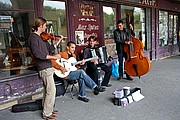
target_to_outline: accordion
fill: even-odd
[[[90,49],[92,56],[93,57],[98,56],[100,58],[98,62],[98,63],[95,64],[107,63],[107,55],[106,46],[101,46],[99,47],[94,49]]]

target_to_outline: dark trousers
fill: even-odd
[[[123,52],[118,52],[118,56],[119,66],[119,78],[120,76],[123,77],[123,71],[124,73],[123,64],[123,59],[124,55]]]
[[[99,64],[95,65],[94,63],[90,63],[88,64],[87,65],[86,72],[97,85],[99,85],[98,78],[98,71],[97,67],[100,67],[102,71],[103,70],[105,73],[104,78],[101,85],[107,85],[109,82],[112,72],[111,67],[108,66],[104,64]]]
[[[126,61],[127,57],[125,53],[123,52],[119,52],[118,50],[117,54],[118,54],[119,68],[119,78],[120,76],[123,77],[123,73],[124,71],[123,66],[124,60],[123,62],[123,57],[124,57]],[[126,77],[130,77],[129,76],[125,71]]]

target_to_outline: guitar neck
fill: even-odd
[[[98,57],[95,57],[91,58],[85,59],[85,62],[92,60],[98,59]],[[73,63],[73,65],[76,65],[81,63],[82,61],[83,60]]]

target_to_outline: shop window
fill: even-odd
[[[126,29],[130,22],[134,27],[135,37],[136,38],[140,40],[141,40],[145,47],[145,50],[149,50],[151,49],[150,45],[151,47],[151,39],[150,35],[152,35],[147,33],[151,33],[150,30],[151,32],[150,22],[150,18],[151,18],[147,11],[149,11],[150,14],[150,10],[148,8],[146,9],[138,7],[128,6],[122,5],[121,8],[121,18],[124,22]]]
[[[52,1],[44,0],[43,3],[43,16],[47,21],[47,32],[52,34],[59,35],[67,36],[67,26],[66,11],[65,2],[61,1]],[[64,40],[66,41],[63,41],[59,44],[57,48],[57,52],[64,51],[62,50],[66,49],[66,44],[68,40]],[[50,41],[50,43],[53,43],[53,41]]]
[[[105,6],[103,6],[103,10],[104,26],[104,41],[107,49],[107,53],[111,56],[117,55],[116,54],[116,49],[113,37],[113,32],[116,28],[116,8]]]
[[[103,6],[103,10],[104,22],[104,38],[111,39],[113,38],[113,31],[115,30],[116,24],[116,9],[111,7]]]
[[[170,13],[169,18],[169,33],[168,31],[169,34],[168,45],[177,44],[177,26],[178,16],[176,15],[171,15]]]
[[[168,12],[163,11],[159,11],[159,44],[160,46],[164,46],[168,44]]]
[[[178,38],[178,25],[177,27],[178,20],[178,16],[176,15],[174,15],[174,44],[177,44]]]
[[[33,26],[34,13],[26,12],[5,11],[4,11],[0,11],[0,58],[0,76],[3,77],[8,77],[12,75],[15,75],[24,73],[28,73],[34,71],[34,63],[33,58],[28,47],[27,42],[28,38],[30,34],[31,27]]]
[[[34,5],[33,0],[1,0],[0,3],[0,9],[20,9],[33,10],[34,9]]]
[[[159,46],[172,45],[173,45],[177,44],[178,38],[178,26],[177,28],[178,22],[178,16],[167,12],[165,11],[159,11]]]
[[[169,15],[169,38],[167,43],[169,44],[167,45],[172,45],[173,43],[173,15]]]

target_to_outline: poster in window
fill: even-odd
[[[84,31],[75,31],[75,36],[76,44],[79,45],[83,45],[84,43]]]

